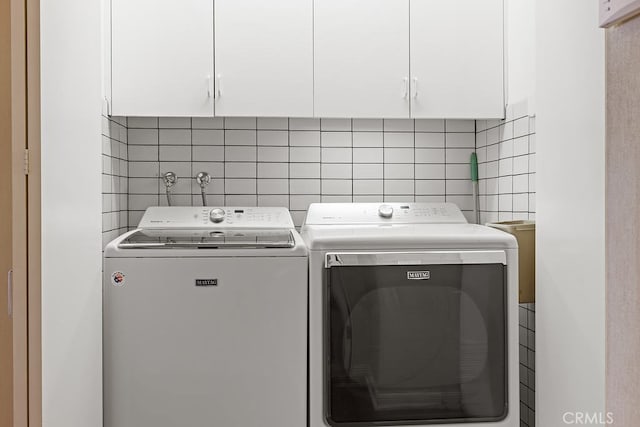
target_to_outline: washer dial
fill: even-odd
[[[379,216],[383,218],[391,218],[393,215],[393,207],[390,205],[384,204],[379,207],[378,212]]]
[[[215,208],[210,211],[210,212],[209,216],[211,221],[215,223],[219,223],[223,221],[225,217],[225,212],[223,209],[219,208]]]

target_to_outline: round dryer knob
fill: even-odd
[[[225,216],[225,212],[223,209],[219,208],[215,208],[210,211],[210,220],[215,223],[219,223],[223,221]]]
[[[383,218],[391,218],[393,215],[393,206],[384,204],[379,207],[378,212],[379,216]]]

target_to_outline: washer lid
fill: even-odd
[[[452,203],[315,203],[310,205],[304,225],[330,225],[385,224],[466,224],[467,220],[458,207]]]
[[[139,229],[125,237],[117,246],[121,249],[159,249],[178,248],[193,249],[254,248],[258,249],[269,248],[293,248],[296,244],[291,230],[283,229],[227,229],[222,230],[184,229]]]

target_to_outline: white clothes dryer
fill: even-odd
[[[304,427],[307,420],[307,250],[286,208],[230,207],[153,207],[146,210],[138,229],[122,235],[106,247],[104,265],[104,427],[240,426],[245,427]]]
[[[345,426],[445,425],[459,427],[481,422],[483,427],[519,427],[519,393],[517,297],[518,293],[517,242],[513,236],[485,226],[468,224],[456,205],[445,203],[395,203],[385,204],[363,203],[359,204],[311,204],[301,233],[310,251],[309,314],[309,379],[310,427]]]

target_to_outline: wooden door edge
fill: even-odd
[[[12,44],[11,51],[12,73],[12,157],[13,201],[13,281],[14,285],[13,300],[14,312],[13,316],[14,402],[14,427],[42,427],[42,381],[41,334],[41,245],[40,138],[40,31],[39,0],[11,0],[11,32]],[[28,158],[24,156],[28,148]]]
[[[41,312],[41,159],[41,138],[40,65],[40,0],[26,0],[27,18],[26,22],[27,38],[27,144],[29,155],[29,172],[27,182],[27,203],[28,291],[28,399],[29,427],[42,427],[42,399]]]
[[[11,59],[12,87],[11,91],[12,119],[12,244],[13,259],[12,261],[13,277],[13,421],[14,427],[28,427],[28,336],[27,283],[27,228],[26,177],[24,173],[24,153],[27,138],[26,121],[26,17],[25,0],[11,0]]]

